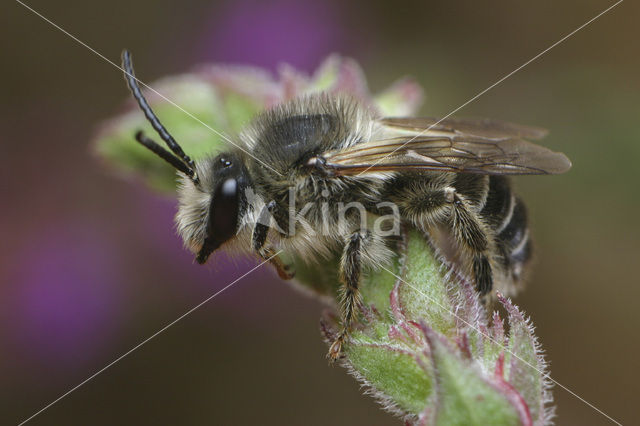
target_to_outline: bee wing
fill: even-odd
[[[353,175],[365,172],[374,173],[382,171],[431,170],[484,174],[556,174],[565,172],[571,167],[571,163],[565,155],[521,139],[522,134],[532,137],[541,137],[543,130],[488,120],[444,120],[436,125],[437,120],[431,119],[381,119],[381,124],[387,127],[388,138],[360,143],[345,149],[327,152],[322,155],[322,165],[337,175]]]
[[[452,134],[462,134],[487,138],[502,138],[511,137],[529,139],[535,140],[543,138],[548,133],[546,129],[535,127],[516,124],[502,121],[483,118],[450,118],[446,119],[428,118],[397,118],[392,117],[379,120],[379,123],[388,128],[402,131],[420,133],[423,135],[429,135],[426,131],[431,132],[446,132]]]

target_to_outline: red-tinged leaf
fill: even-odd
[[[534,425],[543,425],[549,422],[553,414],[546,406],[551,399],[546,370],[546,366],[533,331],[533,327],[516,306],[512,304],[510,300],[498,294],[498,299],[507,311],[509,324],[508,348],[509,362],[507,377],[507,382],[521,394],[528,405]]]
[[[481,366],[471,360],[462,358],[454,345],[422,322],[421,327],[429,346],[435,378],[436,404],[435,425],[509,425],[526,424],[511,399],[506,396],[504,391],[489,378],[484,375]]]
[[[420,85],[416,81],[411,78],[406,77],[395,82],[387,89],[376,96],[375,101],[379,108],[382,115],[387,116],[411,116],[416,115],[423,102],[424,97],[424,93]]]

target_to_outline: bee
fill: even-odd
[[[365,270],[376,270],[393,256],[391,237],[380,227],[371,227],[369,219],[381,215],[380,201],[390,204],[401,222],[421,230],[428,236],[440,229],[448,230],[466,272],[481,295],[488,294],[496,286],[507,289],[521,282],[532,255],[532,246],[524,203],[512,192],[508,175],[553,174],[566,172],[572,165],[566,156],[527,141],[543,137],[546,132],[537,128],[486,119],[383,118],[351,98],[324,94],[302,96],[261,113],[235,139],[234,146],[227,151],[195,162],[186,154],[154,114],[136,81],[130,55],[126,50],[123,54],[123,66],[128,86],[148,120],[170,151],[138,131],[136,140],[173,166],[179,174],[177,229],[186,247],[194,253],[199,264],[204,264],[214,251],[222,247],[253,253],[273,264],[282,279],[291,279],[294,274],[293,268],[281,260],[276,249],[289,251],[304,259],[321,259],[332,253],[341,253],[339,278],[341,285],[341,326],[327,356],[334,361],[340,357],[343,344],[347,341],[358,304],[361,276]],[[290,214],[292,201],[305,205],[305,222]],[[363,221],[362,208],[368,217]]]

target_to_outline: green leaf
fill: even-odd
[[[444,282],[440,262],[436,260],[424,236],[414,230],[409,233],[407,244],[405,274],[400,285],[399,298],[407,319],[416,321],[423,320],[439,332],[449,335],[455,328],[454,317],[450,314],[454,309]]]
[[[382,116],[410,116],[415,114],[422,103],[423,97],[423,92],[421,87],[411,79],[405,78],[396,82],[390,87],[383,92],[377,95],[374,100],[380,111]]]
[[[349,345],[349,361],[361,379],[365,381],[374,389],[384,396],[404,412],[416,413],[423,410],[432,391],[432,382],[427,372],[416,361],[416,355],[394,346],[360,343]]]
[[[425,335],[429,344],[436,380],[435,424],[451,426],[458,425],[464,426],[505,425],[521,425],[521,419],[516,409],[483,375],[482,371],[469,360],[462,359],[455,349],[434,331],[423,325],[425,329]]]
[[[522,396],[528,405],[533,421],[543,425],[552,415],[545,408],[545,404],[551,399],[548,390],[549,386],[545,377],[546,365],[539,352],[537,340],[534,335],[532,327],[518,308],[513,305],[509,299],[499,296],[499,299],[509,314],[509,327],[510,325],[508,352],[508,365],[507,378],[510,383]]]

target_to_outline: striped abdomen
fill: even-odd
[[[493,229],[500,263],[507,275],[516,282],[522,280],[525,267],[532,255],[532,245],[527,224],[527,211],[523,203],[511,190],[509,180],[503,176],[489,176],[489,186],[486,201],[480,213],[485,222]]]

